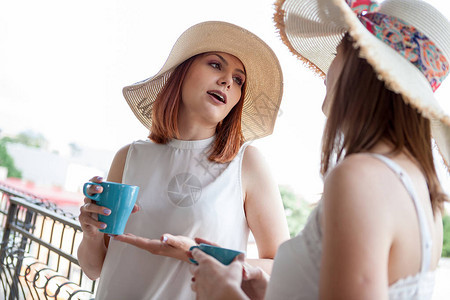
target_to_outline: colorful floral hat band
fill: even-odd
[[[370,32],[379,39],[412,63],[425,76],[434,92],[440,85],[447,76],[450,70],[449,63],[443,54],[429,38],[420,32],[414,27],[407,24],[398,18],[373,11],[378,7],[377,3],[367,0],[346,0],[351,8],[358,16],[361,22],[366,28]]]
[[[347,3],[350,7],[357,15],[361,15],[364,14],[368,12],[372,12],[377,10],[379,6],[377,2],[369,0],[346,0]]]
[[[379,13],[368,13],[360,17],[360,20],[372,34],[395,50],[412,63],[415,67],[421,71],[431,85],[433,92],[438,88],[449,72],[449,63],[443,54],[429,38],[422,34],[414,27],[408,25],[398,18],[389,16]]]

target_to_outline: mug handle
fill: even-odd
[[[191,258],[189,258],[189,259],[193,264],[198,265],[198,262]],[[194,246],[190,247],[189,251],[191,251],[196,248],[199,248],[201,250],[199,246]]]
[[[88,182],[83,185],[83,193],[86,197],[91,199],[95,201],[99,201],[98,200],[100,196],[100,193],[93,195],[89,195],[87,192],[87,190],[88,186],[93,185],[97,185],[101,186],[101,184],[96,183],[92,182]]]

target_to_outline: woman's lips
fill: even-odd
[[[222,103],[226,104],[227,102],[227,96],[223,92],[216,90],[207,91],[207,93],[213,97],[215,99],[221,102]]]

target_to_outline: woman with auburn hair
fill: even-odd
[[[282,94],[282,75],[278,60],[268,45],[247,30],[226,22],[205,22],[192,26],[179,37],[162,69],[153,77],[124,88],[123,94],[135,115],[150,131],[149,140],[133,142],[118,151],[112,163],[107,180],[140,186],[140,190],[134,211],[125,228],[126,234],[111,237],[100,232],[107,225],[96,220],[98,214],[109,215],[109,209],[95,204],[86,198],[79,217],[83,232],[83,239],[78,250],[78,257],[83,270],[92,279],[101,278],[96,299],[193,299],[195,295],[190,288],[189,260],[187,253],[190,247],[207,239],[227,248],[245,251],[250,229],[254,235],[259,253],[259,259],[248,259],[248,263],[261,267],[269,272],[278,246],[290,237],[279,191],[260,153],[247,142],[272,133]],[[92,184],[90,194],[100,193],[101,189]],[[101,182],[102,178],[94,177],[92,182]]]
[[[322,108],[327,118],[322,141],[321,172],[324,178],[324,190],[322,198],[299,235],[281,245],[276,256],[270,280],[262,270],[244,264],[242,260],[236,260],[228,267],[222,266],[196,249],[191,254],[200,265],[192,270],[195,280],[191,287],[198,293],[198,299],[222,299],[225,293],[228,299],[262,298],[273,299],[432,299],[435,272],[441,255],[443,238],[442,215],[448,196],[444,193],[437,176],[432,153],[432,136],[448,168],[450,153],[450,117],[438,104],[433,94],[448,74],[450,57],[450,22],[435,8],[422,0],[385,0],[380,6],[368,0],[286,0],[277,2],[276,20],[283,42],[301,59],[320,74],[325,75],[326,95]]]

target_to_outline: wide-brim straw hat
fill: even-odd
[[[366,0],[279,0],[276,4],[275,22],[282,40],[294,54],[306,63],[309,67],[320,75],[325,76],[332,61],[335,57],[337,47],[346,33],[350,34],[359,50],[360,56],[368,61],[378,75],[379,79],[384,81],[387,88],[403,96],[404,101],[416,108],[423,116],[431,120],[433,137],[448,169],[450,160],[450,117],[437,102],[434,96],[434,91],[448,74],[450,57],[450,23],[438,10],[428,3],[417,0],[387,0],[379,4]],[[410,34],[410,41],[404,42],[404,34]],[[409,59],[417,59],[414,64]]]
[[[249,31],[233,24],[217,21],[209,21],[194,25],[188,29],[178,38],[161,70],[155,75],[145,80],[123,88],[123,94],[133,112],[142,124],[150,130],[152,122],[152,106],[157,96],[167,81],[175,67],[195,55],[208,52],[223,52],[233,55],[239,59],[244,66],[246,74],[246,88],[242,116],[242,130],[245,140],[252,140],[266,136],[272,133],[282,97],[283,87],[283,79],[280,64],[274,52],[264,41]]]

